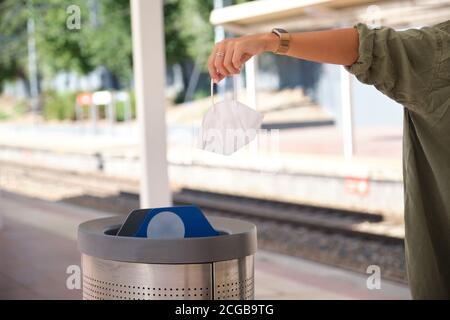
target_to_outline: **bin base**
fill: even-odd
[[[254,256],[252,255],[237,259],[210,263],[192,264],[150,264],[121,262],[101,259],[82,254],[83,282],[83,299],[90,300],[116,300],[120,299],[133,300],[249,300],[254,299]]]

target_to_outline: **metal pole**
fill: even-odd
[[[353,108],[352,103],[351,80],[351,75],[342,66],[340,69],[341,95],[342,117],[342,132],[343,136],[344,156],[347,159],[352,159],[354,152],[354,143],[353,120]]]
[[[92,27],[97,28],[98,28],[99,24],[98,19],[98,0],[89,0],[88,4],[90,13],[90,22]]]
[[[202,55],[198,55],[195,63],[190,77],[188,87],[184,98],[184,102],[186,102],[191,101],[195,92],[196,86],[197,86],[201,71],[201,64],[203,59]]]
[[[114,125],[116,121],[116,101],[114,100],[114,96],[111,92],[111,98],[107,106],[106,105],[108,112],[109,123],[111,127],[114,126]]]
[[[169,186],[166,153],[166,133],[164,88],[165,82],[165,64],[163,22],[163,0],[132,0],[131,5],[134,75],[136,96],[138,124],[140,133],[140,160],[141,164],[140,181],[140,204],[143,208],[167,206],[171,206],[171,198]]]
[[[27,41],[28,49],[28,65],[30,86],[31,104],[31,109],[33,114],[36,115],[38,112],[39,106],[38,95],[39,97],[38,79],[37,54],[36,50],[35,31],[34,12],[32,0],[28,0],[27,4],[28,8],[27,32],[28,36],[28,43]]]
[[[246,62],[245,67],[246,86],[247,102],[248,106],[254,109],[256,109],[257,101],[256,84],[257,66],[257,57],[255,56]]]
[[[225,39],[225,31],[223,27],[221,26],[216,25],[214,28],[215,43],[217,43]],[[219,83],[216,87],[217,87],[217,93],[222,96],[224,92],[225,94],[226,83],[226,79],[225,79]],[[217,9],[225,7],[224,6],[223,0],[214,0],[214,9]]]
[[[124,122],[130,122],[132,119],[131,105],[130,100],[130,96],[128,92],[126,92],[124,102]]]
[[[77,102],[75,105],[75,117],[77,122],[81,120],[82,120],[83,116],[83,106],[78,104]]]
[[[256,80],[257,70],[257,55],[248,60],[245,64],[245,69],[246,89],[247,103],[250,108],[256,110],[257,104]],[[255,140],[251,141],[249,145],[249,150],[254,151],[252,152],[257,152],[259,144],[258,139],[260,138],[257,136]]]
[[[98,107],[96,104],[92,103],[91,102],[90,109],[90,113],[92,125],[92,130],[94,134],[97,134],[97,125],[98,111]]]

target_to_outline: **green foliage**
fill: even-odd
[[[132,52],[130,11],[129,0],[0,0],[0,91],[3,81],[28,78],[27,21],[29,17],[34,17],[36,42],[40,75],[47,80],[59,71],[74,71],[80,74],[87,74],[99,66],[105,66],[119,81],[122,86],[128,87],[132,76]],[[164,0],[164,24],[166,47],[166,59],[168,65],[183,64],[190,60],[201,64],[203,73],[207,71],[206,60],[214,40],[213,28],[209,22],[209,16],[213,6],[213,0]],[[71,5],[78,5],[81,11],[81,30],[69,30],[66,24],[68,16],[67,9]],[[56,117],[62,113],[57,107],[52,107],[52,111],[48,111],[49,116]],[[190,75],[190,69],[183,68],[183,80],[185,86]],[[32,10],[27,6],[32,2]],[[184,89],[180,96],[184,96]]]
[[[29,111],[29,102],[26,101],[28,100],[19,100],[12,105],[12,107],[8,104],[4,106],[0,107],[4,110],[0,110],[0,121],[3,120],[9,120],[17,118],[22,116],[27,112]]]
[[[38,61],[41,73],[47,76],[51,76],[61,70],[77,72],[81,74],[86,74],[90,72],[96,67],[102,65],[112,72],[123,84],[128,84],[132,73],[131,25],[129,7],[129,0],[76,0],[32,0],[32,11],[27,6],[27,1],[7,0],[0,0],[0,80],[13,79],[27,76],[27,20],[30,16],[34,17],[35,25],[36,44],[38,52]],[[73,30],[68,29],[66,23],[69,16],[66,10],[71,5],[79,6],[81,14],[81,28]],[[93,22],[92,6],[97,3],[96,17],[97,24]]]
[[[44,99],[43,116],[45,120],[75,120],[75,103],[77,94],[76,92],[68,93],[58,93],[52,90],[50,91],[46,91],[43,95]],[[125,115],[125,106],[123,102],[116,102],[116,121],[124,121]],[[130,92],[131,115],[132,119],[136,117],[136,113],[134,92]],[[106,108],[100,107],[98,110],[100,119],[105,117]],[[84,109],[85,117],[88,113],[88,109],[86,106]]]
[[[183,60],[188,59],[195,61],[199,59],[206,61],[209,52],[214,42],[213,28],[209,21],[209,16],[212,9],[213,1],[209,0],[167,0],[164,7],[166,54],[168,64],[181,63]],[[204,63],[204,68],[206,71],[206,63]]]
[[[10,115],[0,110],[0,121],[8,120],[10,117]]]
[[[0,0],[0,91],[4,81],[11,79],[24,78],[26,77],[27,47],[26,26],[27,12],[23,10],[25,3],[24,1],[10,0]]]
[[[81,74],[85,74],[93,70],[95,66],[92,62],[92,53],[90,41],[91,33],[91,29],[88,25],[87,15],[88,9],[86,1],[50,0],[46,0],[40,6],[34,1],[35,6],[34,11],[36,26],[37,46],[39,54],[39,64],[45,66],[45,71],[51,75],[61,70],[69,70],[77,72]],[[81,30],[69,30],[66,25],[66,20],[68,16],[65,9],[72,4],[79,5],[81,13]]]
[[[175,104],[179,104],[184,102],[185,96],[185,91],[183,90],[179,91],[178,91],[173,99],[173,103]]]
[[[174,102],[179,103],[184,101],[186,95],[186,91],[194,64],[198,64],[201,68],[201,72],[207,72],[207,59],[214,42],[213,26],[209,22],[209,16],[213,6],[213,1],[209,0],[166,0],[164,5],[166,57],[167,65],[180,64],[182,71],[183,88],[175,97]]]
[[[124,121],[125,119],[125,103],[123,102],[117,102],[116,105],[116,120],[120,122]],[[133,120],[136,116],[136,110],[135,103],[134,92],[130,92],[130,97],[131,117]]]
[[[179,19],[180,19],[180,5],[181,1],[177,0],[166,0],[164,8],[164,24],[166,51],[166,61],[168,65],[172,65],[181,61],[188,58],[187,49],[187,43],[183,42],[180,32],[181,27]]]
[[[201,88],[195,92],[193,99],[196,100],[202,99],[210,96],[210,91],[206,88]]]
[[[183,41],[187,43],[187,51],[189,56],[194,60],[199,56],[206,58],[210,51],[213,44],[214,35],[213,32],[213,28],[209,22],[209,16],[212,9],[212,5],[213,1],[207,0],[181,0],[181,15],[180,19],[182,27],[181,30],[181,36]]]
[[[128,84],[132,74],[132,59],[131,28],[129,0],[97,0],[96,19],[93,18],[93,0],[33,0],[33,10],[29,12],[26,0],[0,0],[0,69],[1,79],[10,79],[27,76],[27,19],[31,14],[35,19],[39,65],[42,73],[47,76],[51,76],[60,70],[75,71],[81,74],[87,74],[97,66],[103,65],[121,80],[121,84]],[[213,42],[213,29],[209,22],[209,16],[213,2],[209,0],[166,0],[164,6],[166,53],[167,63],[171,65],[189,59],[194,61],[199,57],[205,60]],[[65,24],[68,17],[66,10],[69,5],[78,5],[81,12],[81,30],[69,30]]]
[[[57,93],[54,91],[48,91],[43,93],[44,101],[43,116],[45,120],[75,120],[75,103],[76,93]]]
[[[122,85],[127,86],[132,78],[132,54],[131,31],[131,26],[129,0],[103,0],[99,2],[99,8],[98,23],[97,27],[88,27],[90,34],[89,41],[90,47],[90,51],[92,55],[90,62],[95,66],[103,65],[115,75],[120,81]]]
[[[254,1],[255,0],[234,0],[233,3],[234,4],[242,4],[242,3]]]
[[[41,60],[45,65],[49,66],[52,73],[59,70],[70,70],[85,74],[89,73],[96,67],[102,65],[112,72],[123,84],[128,83],[131,77],[132,60],[131,29],[129,6],[129,0],[107,0],[97,1],[96,11],[92,7],[94,1],[52,0],[45,0],[48,6],[39,18],[39,47]],[[67,14],[65,9],[71,5],[79,5],[81,13],[81,29],[69,30],[66,25]],[[93,12],[96,12],[95,19]]]
[[[30,105],[28,101],[24,100],[21,100],[15,104],[13,110],[13,112],[15,116],[19,116],[23,115],[29,111],[30,107]]]
[[[122,102],[117,102],[116,105],[116,120],[120,122],[124,121],[125,119],[125,104]]]

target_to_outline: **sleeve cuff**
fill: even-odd
[[[367,27],[367,25],[359,23],[353,27],[358,30],[359,38],[359,57],[357,61],[353,64],[349,66],[345,66],[346,70],[355,75],[360,75],[366,73],[369,68],[371,67],[373,59],[373,50],[375,34],[375,30],[372,30]]]

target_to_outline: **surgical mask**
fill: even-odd
[[[249,143],[255,138],[263,120],[263,115],[249,107],[237,101],[237,95],[236,82],[234,78],[233,85],[233,98],[215,103],[213,92],[214,84],[211,79],[211,106],[206,113],[203,118],[202,124],[199,137],[199,148],[208,151],[224,155],[230,155],[243,147]]]

